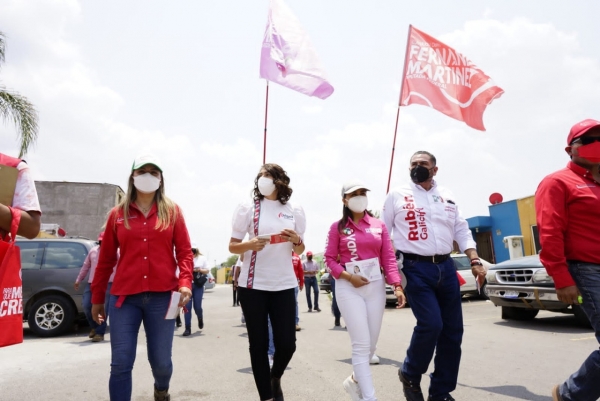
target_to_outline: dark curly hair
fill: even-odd
[[[283,204],[286,204],[289,200],[293,191],[291,187],[289,186],[290,180],[285,170],[277,164],[270,163],[262,165],[255,179],[253,193],[253,198],[261,200],[265,198],[260,192],[258,188],[258,180],[262,175],[260,171],[265,170],[270,174],[276,187],[277,195],[278,200]]]

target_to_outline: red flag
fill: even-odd
[[[406,106],[412,104],[419,104],[431,107],[478,130],[486,131],[483,122],[483,114],[487,106],[495,99],[501,96],[504,92],[500,87],[496,86],[489,76],[476,66],[466,57],[445,44],[411,26],[407,43],[401,99],[401,106]]]

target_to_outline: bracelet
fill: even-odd
[[[299,237],[299,242],[297,243],[293,243],[293,245],[297,247],[298,246],[302,245],[303,243],[303,241],[301,237]]]
[[[480,259],[478,258],[473,258],[475,259],[471,259],[470,263],[471,267],[476,266],[483,266]]]

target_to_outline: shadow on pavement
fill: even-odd
[[[533,393],[523,386],[515,385],[498,386],[488,387],[481,387],[464,385],[459,383],[460,386],[467,388],[471,388],[489,392],[497,394],[504,395],[519,399],[530,401],[552,401],[552,396],[538,395]],[[550,389],[548,391],[550,394]]]
[[[541,317],[537,317],[531,320],[520,321],[514,320],[506,320],[495,322],[496,325],[526,330],[535,330],[539,331],[560,333],[577,334],[587,334],[594,333],[593,329],[584,327],[579,324],[574,316],[568,315],[555,315],[557,316]]]

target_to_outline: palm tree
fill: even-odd
[[[22,157],[27,152],[29,147],[36,141],[38,133],[38,117],[37,112],[32,104],[23,96],[15,92],[9,92],[4,85],[0,84],[0,117],[5,120],[12,120],[18,129],[18,138],[20,142],[20,150],[19,157]],[[0,65],[5,59],[5,35],[0,31]]]

